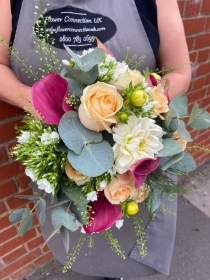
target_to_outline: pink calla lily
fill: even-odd
[[[48,124],[52,124],[57,125],[59,122],[63,114],[68,111],[73,110],[73,108],[65,102],[66,97],[68,97],[68,82],[61,76],[55,72],[51,72],[44,77],[44,78],[37,82],[32,86],[32,104],[35,109],[39,112],[44,122]]]
[[[155,75],[150,74],[148,78],[149,78],[152,84],[152,86],[157,86],[158,85],[158,81],[157,80],[154,76]]]
[[[109,202],[104,195],[98,195],[98,200],[96,201],[91,202],[88,204],[92,207],[90,213],[90,218],[94,218],[90,220],[90,225],[84,225],[83,227],[86,233],[100,232],[105,230],[109,228],[121,217],[122,213],[122,209],[120,205],[114,205]]]
[[[147,175],[157,169],[160,163],[160,158],[143,158],[136,162],[135,164],[130,167],[130,170],[132,174],[135,181],[135,187],[138,188],[143,184],[145,180]]]

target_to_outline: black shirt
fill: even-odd
[[[140,17],[143,25],[146,32],[152,48],[156,59],[157,59],[159,44],[159,38],[157,20],[157,12],[156,1],[154,0],[135,0],[135,3]],[[22,3],[23,0],[10,0],[11,4],[12,20],[12,22],[11,44],[12,44],[14,39],[18,22],[21,7]]]

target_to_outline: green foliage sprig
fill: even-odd
[[[151,109],[146,111],[144,111],[143,106],[141,106],[137,107],[131,104],[130,98],[131,94],[136,90],[140,90],[144,91],[145,90],[145,86],[141,82],[133,86],[131,82],[128,87],[127,87],[121,91],[121,96],[126,100],[123,105],[123,107],[118,111],[116,115],[118,120],[118,122],[125,123],[127,123],[128,119],[128,118],[131,114],[131,112],[135,114],[138,117],[150,117],[153,113],[153,106],[151,106]],[[148,98],[145,104],[143,105],[145,105],[153,101],[153,100],[148,94]]]
[[[113,79],[114,77],[114,71],[117,65],[117,62],[113,59],[107,61],[108,55],[109,54],[105,53],[102,63],[99,64],[99,68],[101,72],[101,74],[99,73],[98,81],[104,82],[107,83]],[[102,74],[104,70],[105,74]]]
[[[145,232],[144,228],[141,226],[142,222],[143,222],[141,218],[137,215],[135,216],[134,217],[134,228],[136,232],[137,238],[137,243],[140,251],[139,254],[143,257],[145,257],[147,254],[147,250],[146,241],[147,241],[144,237],[146,233]]]
[[[168,194],[179,193],[186,193],[187,191],[185,188],[178,184],[168,177],[168,175],[165,171],[164,173],[160,168],[147,175],[145,182],[148,186],[153,186],[158,189]],[[172,171],[174,169],[171,169],[171,173]]]
[[[33,12],[40,15],[40,19],[39,19],[35,22],[34,33],[37,39],[35,40],[34,41],[36,52],[40,54],[40,60],[43,68],[39,68],[39,70],[43,72],[43,75],[45,75],[51,71],[59,72],[61,68],[60,60],[56,58],[57,53],[51,46],[55,44],[55,40],[51,37],[52,32],[47,32],[47,21],[45,18],[45,13],[47,12],[47,8],[44,8],[44,6],[49,6],[49,4],[44,5],[44,0],[34,0],[35,2],[39,2],[39,6],[34,6],[37,12]]]
[[[68,260],[62,270],[63,273],[65,273],[70,269],[71,269],[72,266],[76,259],[76,258],[80,251],[83,244],[86,239],[84,235],[85,234],[80,233],[79,238],[78,236],[78,241],[77,245],[76,245],[72,248],[73,252],[67,256]]]
[[[198,144],[195,143],[192,145],[187,146],[186,150],[192,151],[190,150],[201,151],[206,153],[210,153],[210,148],[202,146]]]
[[[94,244],[94,238],[95,238],[94,234],[89,234],[88,237],[88,246],[89,248],[93,248]]]
[[[59,184],[63,174],[65,167],[66,154],[62,152],[56,152],[57,141],[52,141],[48,146],[41,142],[41,135],[44,133],[51,133],[56,130],[54,126],[47,125],[41,121],[37,121],[31,120],[31,117],[26,115],[23,121],[25,125],[16,129],[20,132],[29,131],[34,131],[30,135],[29,139],[26,142],[19,144],[12,148],[11,155],[14,156],[24,164],[28,168],[32,168],[38,180],[42,178],[46,178],[54,187],[56,193],[59,188]]]
[[[112,250],[116,252],[114,253],[118,253],[116,254],[121,257],[123,260],[126,259],[126,256],[124,251],[122,251],[118,241],[114,236],[111,230],[111,229],[107,230],[106,230],[102,232],[102,233],[109,244]]]
[[[27,62],[28,61],[23,59],[25,58],[23,57],[20,58],[18,54],[18,50],[7,44],[4,39],[4,36],[0,36],[0,46],[3,45],[7,48],[10,56],[14,56],[14,57],[18,62],[22,72],[25,68],[25,72],[28,76],[28,78],[34,77],[33,78],[35,81],[38,80],[38,72],[35,72],[33,69],[32,65]]]
[[[130,47],[127,47],[125,52],[124,59],[125,63],[128,65],[131,70],[138,69],[145,59],[147,57],[143,56],[139,57],[135,54],[134,55],[130,55]]]
[[[161,210],[165,213],[170,215],[177,216],[177,213],[172,211],[172,210],[167,207],[165,206],[167,205],[161,204],[160,206],[160,210]]]

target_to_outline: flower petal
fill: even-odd
[[[130,167],[130,170],[135,180],[135,184],[136,188],[140,187],[142,185],[146,178],[146,174],[147,175],[157,169],[160,163],[160,158],[143,158],[138,161]]]
[[[32,86],[32,103],[34,107],[40,114],[43,118],[43,121],[48,124],[58,124],[64,112],[63,108],[62,108],[64,96],[68,93],[68,82],[56,72],[51,72],[44,77],[44,78],[37,82]]]
[[[155,75],[150,74],[149,77],[150,80],[153,86],[157,86],[158,85],[158,81],[157,80],[154,76]]]
[[[105,198],[107,197],[101,196],[99,193],[98,200],[96,201],[88,203],[91,207],[90,218],[94,218],[90,220],[90,225],[84,226],[83,227],[86,233],[100,232],[109,228],[122,216],[122,210],[120,205],[113,205]]]
[[[67,90],[64,96],[62,103],[62,107],[65,113],[66,112],[74,110],[74,107],[66,103],[66,97],[67,99],[69,95],[68,90]]]

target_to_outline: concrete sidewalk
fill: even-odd
[[[210,280],[210,175],[210,163],[206,163],[195,172],[188,177],[184,183],[184,184],[191,192],[183,197],[179,197],[178,204],[177,231],[173,255],[170,276],[159,275],[147,277],[124,279],[125,280],[204,280]],[[57,263],[51,261],[51,263],[38,270],[23,279],[28,280],[102,280],[102,278],[85,276],[71,271],[66,274],[62,274],[62,266]],[[53,263],[54,269],[48,272],[47,269],[49,270],[52,266]]]

